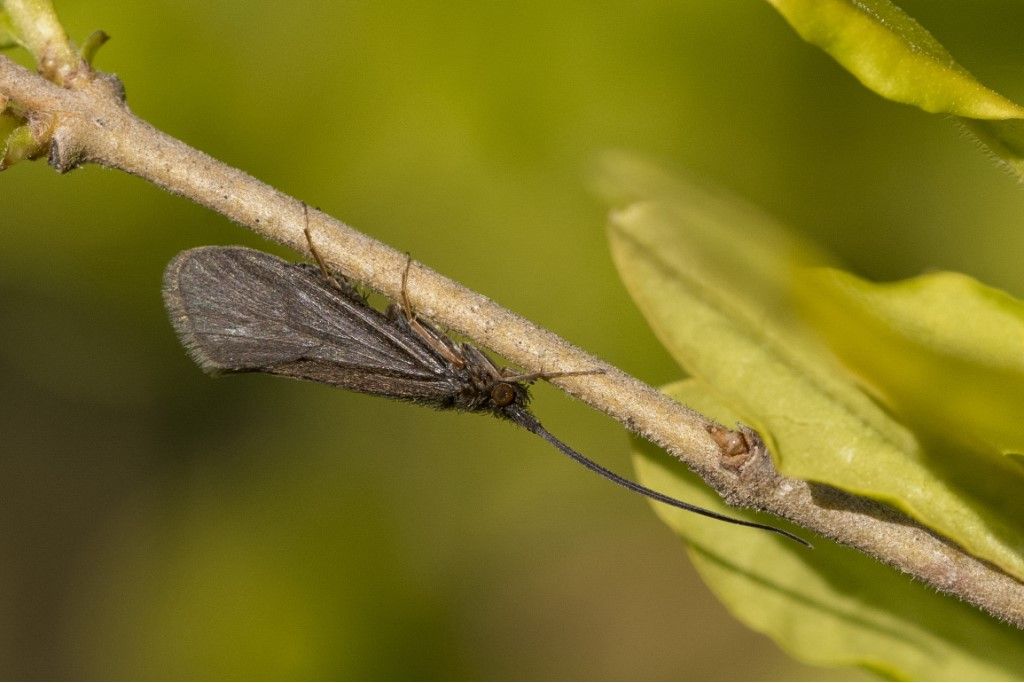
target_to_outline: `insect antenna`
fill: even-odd
[[[574,450],[545,429],[534,416],[519,406],[510,406],[506,411],[507,416],[518,424],[547,441],[563,453],[586,468],[625,488],[659,502],[727,523],[770,531],[797,542],[809,548],[814,548],[810,543],[796,535],[777,527],[727,516],[671,497],[624,478]]]

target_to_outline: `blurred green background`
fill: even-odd
[[[678,539],[657,521],[644,502],[575,467],[539,439],[494,420],[433,411],[257,375],[210,381],[183,354],[164,316],[159,290],[162,267],[178,250],[202,244],[241,243],[276,250],[218,216],[119,172],[89,167],[60,178],[42,163],[24,163],[1,175],[3,228],[0,238],[0,677],[62,678],[813,678],[858,675],[803,667],[729,617],[696,579]],[[959,269],[1020,296],[1024,294],[1022,190],[949,121],[880,100],[805,43],[761,0],[697,0],[624,3],[210,2],[68,2],[56,6],[74,39],[101,27],[114,36],[95,64],[122,77],[134,111],[168,133],[321,208],[551,329],[653,385],[679,377],[619,285],[605,246],[603,210],[586,190],[586,166],[595,151],[628,148],[734,189],[839,255],[854,271],[877,280],[907,277],[930,268]],[[1015,0],[962,2],[901,2],[984,82],[1024,101],[1023,5]],[[541,385],[534,407],[547,427],[586,454],[628,473],[627,439],[617,424]]]

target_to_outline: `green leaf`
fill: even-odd
[[[959,64],[931,34],[901,9],[887,0],[768,0],[804,39],[827,52],[868,88],[887,99],[917,106],[932,113],[947,113],[974,119],[1007,119],[1024,117],[1024,108],[984,86]]]
[[[1024,634],[957,601],[946,597],[853,550],[822,539],[815,539],[815,549],[808,551],[774,535],[712,522],[666,506],[653,504],[658,515],[688,542],[689,553],[702,578],[734,615],[751,628],[769,636],[796,659],[822,666],[859,666],[889,678],[912,680],[1019,680],[1024,674]],[[726,507],[716,495],[672,459],[647,442],[634,439],[634,460],[643,484],[715,511],[776,525],[778,520]],[[670,395],[727,424],[749,418],[725,407],[710,387],[695,379],[666,388]]]
[[[5,144],[0,157],[0,171],[5,170],[18,161],[35,159],[47,152],[47,145],[37,140],[29,124],[22,124],[14,128],[6,136]],[[0,129],[6,129],[11,121],[16,119],[5,113],[0,124]]]
[[[951,114],[960,117],[961,123],[987,145],[999,160],[1020,177],[1024,174],[1024,108],[983,85],[961,66],[931,34],[901,9],[887,0],[768,0],[805,40],[823,49],[869,89],[890,100],[916,106],[928,112]]]
[[[599,178],[600,186],[621,188],[607,195],[620,206],[610,217],[609,235],[613,256],[626,286],[662,343],[687,372],[706,382],[752,422],[763,428],[779,468],[789,476],[829,484],[859,495],[870,496],[896,506],[929,527],[1017,577],[1024,577],[1024,538],[1015,502],[988,495],[977,487],[988,471],[984,468],[966,485],[942,466],[950,457],[925,449],[919,436],[895,419],[867,395],[801,319],[795,290],[803,285],[800,272],[821,257],[768,218],[743,203],[666,176],[620,155],[607,159]]]
[[[934,273],[891,284],[875,284],[834,269],[809,270],[798,292],[815,294],[803,298],[809,317],[844,361],[894,410],[911,421],[916,429],[943,439],[952,439],[979,452],[1024,453],[1024,302],[959,273]],[[1024,486],[1024,470],[1017,471],[1017,486]]]
[[[1020,520],[1024,519],[1024,413],[1024,302],[958,273],[935,273],[896,283],[878,285],[831,268],[807,271],[799,290],[807,315],[837,353],[874,395],[916,431],[927,445],[930,468],[948,481],[955,481],[959,495],[976,508],[992,532],[1012,543],[1019,536]]]

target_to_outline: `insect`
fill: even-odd
[[[306,264],[292,264],[270,254],[243,247],[206,246],[180,252],[165,268],[163,295],[173,326],[186,349],[204,371],[211,374],[259,372],[316,382],[438,408],[490,414],[510,421],[537,435],[586,468],[626,488],[660,502],[726,522],[771,531],[806,544],[795,535],[768,525],[737,519],[683,502],[624,478],[570,448],[546,430],[528,409],[528,382],[567,375],[594,374],[590,371],[519,374],[497,365],[475,346],[454,340],[414,314],[406,300],[404,306],[394,303],[382,312],[371,306],[348,281],[336,279],[316,256],[321,268]]]

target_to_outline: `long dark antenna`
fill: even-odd
[[[544,439],[573,460],[590,470],[627,489],[662,503],[727,523],[770,531],[797,542],[809,548],[814,548],[810,543],[796,535],[777,527],[727,516],[671,497],[624,478],[583,455],[575,451],[545,429],[533,415],[519,406],[509,406],[506,410],[513,421]]]

